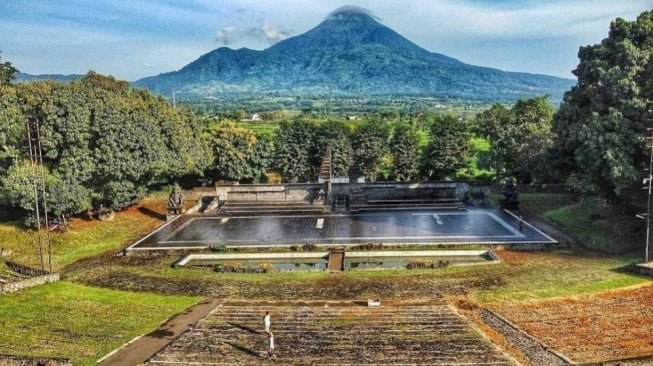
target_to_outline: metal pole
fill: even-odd
[[[43,240],[41,234],[41,224],[40,219],[39,200],[39,196],[38,187],[36,181],[37,177],[36,168],[36,153],[37,155],[36,147],[33,143],[32,138],[32,123],[28,118],[27,125],[27,134],[28,146],[31,164],[32,175],[32,179],[34,191],[35,207],[35,211],[37,223],[37,230],[38,246],[41,265],[41,270],[45,271],[43,252]],[[47,225],[46,230],[47,232]]]
[[[329,163],[329,175],[328,188],[327,186],[328,192],[328,204],[331,205],[332,203],[333,198],[332,193],[332,162],[333,164],[332,158],[332,154],[331,147],[327,148]]]
[[[649,262],[649,254],[650,232],[650,225],[651,221],[650,217],[651,213],[651,199],[652,185],[653,171],[652,173],[653,165],[653,135],[650,141],[651,145],[649,165],[648,190],[647,214],[646,218],[647,222],[646,229],[646,239],[645,258],[645,262]]]
[[[43,165],[42,152],[41,140],[40,131],[40,127],[38,123],[35,124],[37,138],[36,142],[37,152],[37,161],[40,166],[41,183],[41,187],[43,202],[45,223],[46,235],[46,240],[48,256],[48,260],[49,272],[52,273],[52,262],[51,243],[49,231],[49,223],[47,203],[47,198],[45,178],[45,174]]]

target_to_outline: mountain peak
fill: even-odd
[[[361,7],[350,5],[346,5],[348,6],[343,6],[333,11],[326,17],[325,21],[333,20],[338,21],[348,20],[354,18],[360,18],[364,19],[369,18],[379,22],[382,20],[375,15],[369,10]]]
[[[339,33],[356,32],[361,32],[366,33],[381,28],[386,28],[380,22],[381,20],[370,11],[361,7],[348,5],[341,7],[331,12],[317,28],[323,28],[330,32],[334,31]]]

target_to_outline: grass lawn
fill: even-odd
[[[165,212],[165,201],[148,199],[119,213],[110,221],[101,221],[78,217],[71,220],[70,232],[50,232],[53,271],[58,271],[77,260],[111,250],[117,251],[127,244],[141,237],[163,223],[166,217],[157,212]],[[6,222],[0,224],[0,247],[12,251],[11,260],[37,268],[41,266],[38,243],[38,235],[36,231],[26,227],[20,222]],[[47,247],[43,247],[43,252],[47,270]],[[40,233],[45,239],[45,230]]]
[[[100,289],[64,282],[57,282],[14,293],[2,295],[0,306],[0,322],[2,330],[0,334],[0,353],[46,357],[61,357],[71,359],[74,365],[93,365],[100,358],[137,336],[156,330],[161,322],[198,301],[198,297],[167,296]]]

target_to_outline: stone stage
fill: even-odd
[[[299,244],[332,245],[354,245],[366,243],[381,243],[389,245],[416,244],[552,244],[557,242],[533,226],[507,211],[501,210],[470,209],[455,211],[448,210],[438,211],[387,211],[352,214],[292,215],[227,217],[196,215],[183,215],[165,225],[131,246],[126,250],[181,249],[200,249],[224,244],[230,247],[269,247]]]

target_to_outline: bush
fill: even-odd
[[[256,272],[259,273],[271,273],[275,271],[275,269],[273,265],[268,263],[262,263],[258,265]]]
[[[274,265],[267,263],[262,263],[255,267],[251,265],[246,265],[242,266],[239,264],[230,264],[226,263],[224,264],[218,264],[214,267],[214,271],[218,273],[271,273],[275,271]]]
[[[363,243],[365,244],[361,244],[355,247],[356,249],[365,250],[380,249],[384,246],[383,245],[382,243]]]
[[[222,243],[219,244],[214,246],[215,245],[210,246],[210,251],[213,252],[227,252],[228,248],[227,248],[226,244]]]
[[[311,243],[307,243],[303,245],[302,248],[305,251],[313,251],[317,248],[315,244]]]
[[[317,249],[317,246],[313,243],[306,243],[302,245],[298,244],[295,244],[290,247],[291,251],[299,252],[304,251],[313,251]]]
[[[448,261],[437,260],[439,261],[435,262],[437,261],[417,261],[409,262],[407,266],[407,269],[411,270],[416,269],[431,269],[444,268],[450,265]]]

